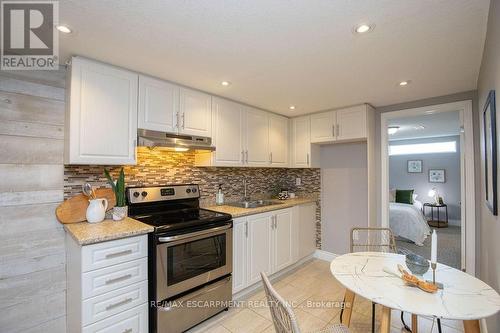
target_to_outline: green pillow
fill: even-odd
[[[413,204],[413,196],[414,190],[398,190],[397,188],[395,198],[395,202],[400,203],[409,204]]]

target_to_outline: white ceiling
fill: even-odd
[[[60,50],[63,61],[72,55],[82,55],[176,82],[290,116],[362,103],[379,106],[475,89],[485,37],[489,0],[444,0],[436,1],[408,0],[242,0],[234,1],[212,0],[171,0],[167,1],[109,0],[60,0],[60,22],[69,25],[75,32],[69,35],[60,34]],[[352,34],[353,26],[363,22],[375,23],[375,30],[365,35]],[[411,84],[403,89],[396,84],[402,80],[412,80]],[[226,88],[219,85],[222,80],[229,80],[233,84]],[[287,108],[292,104],[297,106],[293,112]]]
[[[389,136],[389,141],[408,139],[426,138],[435,137],[458,135],[460,134],[460,127],[461,127],[459,111],[454,112],[447,112],[411,117],[392,119],[388,122],[388,126],[399,126],[399,130],[396,133]],[[424,126],[424,128],[415,128],[419,126]]]

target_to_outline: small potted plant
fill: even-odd
[[[112,178],[108,170],[104,170],[105,175],[115,194],[116,201],[116,205],[113,209],[112,216],[113,220],[118,221],[123,220],[128,214],[128,207],[126,206],[125,189],[125,179],[124,172],[123,168],[121,168],[119,176],[116,181]]]

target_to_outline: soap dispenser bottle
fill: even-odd
[[[219,184],[218,190],[216,194],[216,205],[223,205],[224,203],[224,195],[222,191],[222,186],[223,185]]]

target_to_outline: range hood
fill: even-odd
[[[215,151],[215,147],[211,146],[211,138],[196,136],[171,134],[164,132],[141,129],[138,129],[138,146],[142,146],[154,148],[155,147],[161,147],[176,151],[199,150]]]

